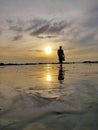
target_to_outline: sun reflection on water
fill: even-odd
[[[52,79],[51,75],[49,73],[48,75],[47,73],[46,78],[47,81],[51,81]]]

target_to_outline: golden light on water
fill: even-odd
[[[49,81],[51,81],[52,78],[50,74],[47,74],[46,76],[46,80]]]
[[[52,50],[50,46],[47,46],[45,49],[45,53],[47,54],[51,54]]]

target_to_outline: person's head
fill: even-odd
[[[60,49],[62,49],[62,46],[59,46]]]

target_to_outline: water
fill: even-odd
[[[0,67],[0,130],[98,130],[98,64],[71,64],[63,65],[62,69],[57,65],[51,65],[44,65],[22,66],[10,66]]]

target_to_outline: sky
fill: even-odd
[[[98,60],[98,0],[0,0],[0,62],[8,63],[11,62],[23,63],[28,62],[58,62],[57,51],[60,45],[62,46],[65,54],[66,60],[67,61],[77,61],[94,60]],[[52,52],[50,55],[46,54],[44,50],[46,46],[50,46],[52,50]]]

